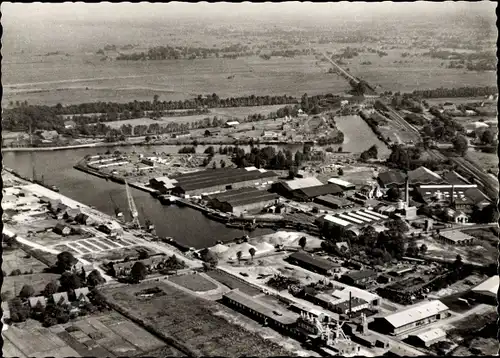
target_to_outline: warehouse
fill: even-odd
[[[213,195],[209,197],[208,204],[211,207],[219,211],[233,213],[238,215],[244,212],[259,211],[266,207],[277,203],[279,196],[266,190],[261,190],[250,187],[227,191],[222,193]]]
[[[398,188],[402,188],[405,186],[406,176],[405,174],[399,171],[386,171],[388,172],[383,172],[378,175],[378,182],[382,188],[392,188],[394,187]]]
[[[336,178],[330,178],[328,181],[328,183],[337,185],[344,190],[353,190],[355,189],[355,185],[349,182]]]
[[[372,270],[364,270],[360,271],[355,271],[345,274],[341,277],[341,281],[349,285],[361,286],[365,286],[369,283],[373,281],[377,278],[377,272],[376,272]]]
[[[438,300],[434,300],[417,306],[411,307],[403,311],[398,312],[382,318],[376,318],[372,325],[374,330],[384,333],[388,333],[394,335],[398,335],[418,327],[429,324],[438,320],[443,319],[449,316],[449,308],[444,304]]]
[[[327,184],[323,185],[320,185],[307,188],[303,188],[296,190],[292,191],[292,196],[294,200],[303,201],[310,201],[317,197],[327,195],[340,195],[344,192],[338,185],[332,184]]]
[[[433,184],[446,184],[444,180],[437,174],[430,170],[422,166],[412,171],[408,171],[408,179],[410,184],[414,186],[418,185]]]
[[[173,177],[177,182],[171,192],[173,195],[190,196],[205,195],[226,190],[237,189],[247,187],[254,187],[258,185],[267,185],[271,184],[278,179],[278,175],[271,171],[267,171],[263,169],[248,170],[244,168],[222,168],[218,169],[211,169],[195,172],[183,174]]]
[[[272,187],[273,191],[285,197],[289,198],[293,198],[296,191],[302,189],[320,186],[325,185],[315,177],[306,177],[308,178],[303,178],[286,181],[282,181],[275,183]]]
[[[350,312],[352,313],[368,309],[369,305],[368,303],[362,299],[354,297],[348,298],[337,298],[325,293],[313,294],[309,294],[305,293],[305,298],[311,301],[311,302],[331,311],[338,314],[347,314]]]
[[[175,183],[177,183],[176,179],[171,179],[167,177],[156,177],[158,178],[154,178],[150,179],[149,184],[150,187],[158,191],[162,194],[166,194],[170,192],[174,187],[175,189]]]
[[[294,333],[295,331],[295,325],[299,316],[298,314],[287,312],[282,312],[275,309],[261,301],[245,294],[236,289],[235,289],[223,295],[222,301],[228,305],[233,307],[247,314],[256,320],[279,330]]]
[[[369,308],[374,308],[372,307],[380,306],[381,302],[381,298],[377,295],[369,292],[365,290],[359,289],[360,288],[349,286],[351,287],[346,287],[342,289],[335,290],[332,294],[335,297],[348,299],[350,294],[353,297],[359,298],[369,303]]]
[[[468,245],[472,245],[474,240],[474,237],[459,231],[452,231],[448,232],[443,232],[439,234],[438,240],[446,244],[453,245],[463,246]]]
[[[331,275],[335,272],[338,272],[341,266],[329,260],[326,260],[320,257],[316,257],[303,251],[299,251],[294,253],[288,257],[288,261],[292,263],[307,269],[314,272],[325,275]]]
[[[482,283],[475,287],[471,291],[471,295],[476,299],[481,302],[497,306],[497,295],[499,287],[499,276],[495,275],[482,282]]]
[[[334,209],[348,209],[353,207],[356,205],[351,201],[350,201],[344,198],[334,196],[329,194],[330,195],[323,195],[319,196],[314,199],[314,202],[327,207]]]
[[[430,330],[419,333],[420,334],[410,335],[409,340],[410,344],[411,343],[418,346],[429,347],[434,344],[445,339],[446,337],[446,333],[443,329],[439,328],[435,328]]]

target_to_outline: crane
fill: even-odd
[[[123,217],[123,214],[118,206],[113,199],[113,198],[110,192],[109,194],[111,201],[113,204],[116,217],[121,218]]]
[[[140,224],[138,216],[138,212],[134,201],[132,196],[130,192],[129,186],[127,181],[125,181],[126,193],[130,212],[132,219],[131,223],[133,228],[140,228]]]

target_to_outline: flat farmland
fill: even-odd
[[[468,150],[467,156],[473,161],[477,163],[482,168],[486,171],[490,170],[496,175],[497,171],[498,173],[499,159],[496,153],[485,153],[480,151]]]
[[[257,334],[249,332],[242,328],[228,323],[225,319],[215,315],[217,311],[231,310],[214,302],[202,299],[184,292],[164,283],[154,282],[118,288],[106,288],[102,291],[108,301],[114,306],[127,313],[127,315],[143,322],[156,331],[176,341],[179,346],[183,346],[183,352],[190,355],[217,356],[264,356],[289,355],[289,353],[277,345],[267,341]],[[159,287],[165,293],[163,296],[140,298],[135,295],[142,291],[154,287]]]
[[[373,145],[376,145],[378,149],[379,158],[384,158],[390,154],[390,151],[384,143],[378,139],[371,129],[361,117],[357,115],[350,115],[346,116],[336,116],[335,121],[338,128],[340,130],[344,133],[344,143],[341,145],[344,151],[356,153],[360,153],[368,149]]]
[[[39,273],[43,271],[47,266],[32,256],[23,251],[23,250],[17,249],[13,250],[4,250],[2,254],[2,270],[9,276],[13,270],[19,270],[22,272],[31,271],[34,273]]]
[[[37,321],[29,320],[24,323],[13,326],[3,333],[5,341],[11,346],[16,348],[26,356],[85,356],[108,357],[144,355],[148,351],[161,348],[171,356],[181,356],[181,352],[169,346],[140,327],[116,312],[111,312],[103,314],[89,316],[61,325],[45,328]]]
[[[300,96],[304,93],[337,93],[348,89],[349,85],[341,78],[325,75],[323,69],[314,65],[316,59],[312,56],[301,56],[294,58],[273,58],[267,61],[257,57],[249,57],[238,59],[224,59],[152,61],[141,62],[127,61],[100,62],[96,56],[74,56],[63,59],[37,58],[37,62],[29,63],[9,63],[4,66],[4,101],[26,100],[30,103],[53,105],[60,103],[65,104],[100,101],[126,102],[136,100],[151,100],[155,94],[159,94],[159,100],[180,100],[194,97],[200,94],[211,94],[215,92],[221,97],[230,97],[255,94]]]

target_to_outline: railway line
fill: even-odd
[[[488,197],[494,201],[498,200],[498,183],[491,177],[480,168],[479,168],[474,164],[462,157],[454,157],[456,158],[451,158],[452,162],[458,165],[462,170],[471,175],[472,175],[476,182],[485,192]]]

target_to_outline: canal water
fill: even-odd
[[[87,154],[94,155],[111,150],[119,150],[123,152],[133,152],[150,153],[154,152],[177,153],[179,146],[153,146],[149,147],[127,147],[87,148],[57,151],[37,152],[8,152],[2,153],[4,166],[12,169],[24,176],[31,178],[33,173],[32,163],[34,163],[37,180],[42,178],[47,185],[56,185],[62,194],[108,214],[114,216],[114,208],[113,201],[126,213],[128,207],[124,185],[105,180],[77,170],[72,167]],[[142,223],[147,218],[155,224],[157,234],[162,237],[170,236],[180,243],[197,248],[212,246],[219,240],[227,242],[244,234],[242,230],[228,228],[223,224],[209,219],[199,212],[188,207],[164,206],[147,192],[131,188],[131,192],[139,212]],[[268,229],[255,229],[249,236],[257,236],[273,232]],[[197,151],[202,153],[206,147],[198,146]],[[297,150],[291,147],[292,152]]]

